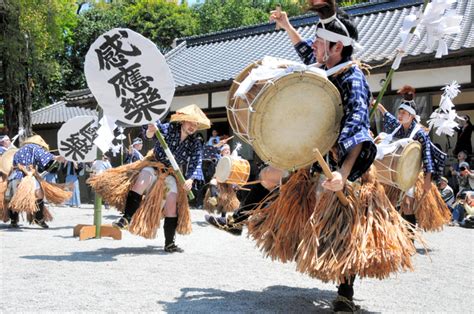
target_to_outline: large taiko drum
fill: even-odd
[[[314,151],[317,147],[322,154],[327,153],[336,142],[340,129],[340,122],[343,116],[343,109],[340,95],[336,87],[322,74],[311,71],[301,71],[288,73],[275,79],[256,82],[243,98],[233,97],[240,84],[259,64],[255,63],[250,65],[237,76],[230,89],[227,110],[228,120],[235,134],[252,146],[254,150],[261,159],[274,167],[285,170],[293,170],[310,165],[316,161]]]
[[[216,171],[215,173],[216,179],[219,183],[223,183],[241,185],[245,185],[248,180],[250,172],[250,165],[248,161],[244,159],[236,158],[229,156],[225,156],[220,159],[216,167]]]
[[[0,173],[1,173],[8,176],[13,168],[13,160],[15,153],[19,150],[16,148],[10,148],[1,156],[0,165]]]
[[[421,170],[422,161],[421,158],[421,150],[422,148],[420,142],[415,141],[404,146],[399,144],[398,148],[391,153],[386,154],[381,160],[375,160],[374,164],[377,170],[377,177],[380,182],[397,188],[403,191],[406,191],[415,185],[416,181]],[[395,142],[394,145],[398,145]]]

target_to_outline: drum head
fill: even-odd
[[[232,159],[228,156],[224,156],[226,157],[221,158],[218,163],[216,167],[216,173],[215,171],[216,180],[220,183],[225,183],[229,177],[230,174],[232,169]]]
[[[243,135],[246,131],[248,120],[249,119],[248,104],[246,100],[234,97],[235,93],[239,87],[241,82],[250,74],[253,69],[262,64],[260,60],[250,64],[235,77],[231,86],[228,93],[227,106],[227,116],[229,123],[234,131],[234,134],[247,143],[251,145],[247,138]]]
[[[17,148],[11,148],[5,152],[2,156],[0,166],[0,172],[5,173],[3,174],[8,175],[12,169],[13,167],[13,158],[15,154],[18,150]]]
[[[295,72],[282,77],[267,85],[254,100],[253,107],[256,111],[251,117],[249,129],[249,135],[253,140],[252,145],[255,151],[262,160],[279,169],[296,169],[310,165],[316,161],[314,149],[318,148],[323,155],[329,151],[337,139],[340,129],[340,123],[343,116],[343,109],[340,95],[336,87],[326,78],[312,72]]]
[[[415,141],[408,144],[403,150],[399,161],[396,169],[397,173],[397,182],[399,187],[402,191],[406,191],[415,185],[416,181],[421,170],[422,161],[421,158],[422,154],[421,153],[422,148],[420,143]]]

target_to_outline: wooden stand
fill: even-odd
[[[73,236],[75,237],[79,237],[79,240],[85,240],[97,237],[96,236],[96,229],[97,229],[95,225],[89,225],[79,224],[74,227]],[[99,237],[110,237],[116,240],[121,240],[122,238],[121,230],[110,225],[101,225],[100,228],[100,233]]]

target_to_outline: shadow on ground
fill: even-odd
[[[310,289],[285,286],[280,285],[267,287],[262,291],[251,291],[247,290],[231,291],[226,291],[218,289],[206,288],[181,288],[181,296],[177,297],[175,302],[171,302],[157,301],[158,304],[162,305],[164,312],[223,313],[256,313],[332,313],[332,307],[331,302],[336,296],[336,290],[322,290],[315,288]],[[360,313],[377,313],[362,309]]]
[[[433,253],[433,250],[428,248],[424,249],[426,248],[417,248],[416,250],[417,254],[424,255],[429,255],[432,251]]]
[[[209,288],[205,289],[199,288],[185,288],[181,289],[182,294],[177,298],[175,302],[156,302],[162,305],[165,312],[198,312],[202,313],[239,312],[253,313],[251,312],[288,313],[331,313],[331,300],[336,297],[336,291],[321,290],[316,288],[308,289],[284,286],[270,286],[261,291],[251,291],[247,290],[231,291],[227,291]]]
[[[93,251],[73,252],[69,255],[39,255],[21,256],[21,258],[33,260],[58,261],[83,262],[106,262],[117,261],[116,256],[121,255],[164,255],[169,253],[164,252],[162,246],[148,246],[146,247],[132,247],[110,248],[101,248]]]

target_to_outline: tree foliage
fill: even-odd
[[[0,8],[0,53],[2,61],[0,82],[1,88],[1,96],[5,110],[5,124],[10,132],[15,132],[19,125],[23,126],[29,131],[31,109],[42,107],[61,93],[62,85],[62,75],[59,57],[64,50],[64,44],[69,38],[75,22],[75,9],[76,5],[74,0],[45,0],[41,1],[21,0],[5,0]]]
[[[65,49],[65,63],[63,68],[65,73],[64,90],[71,90],[85,88],[86,84],[83,70],[85,57],[89,48],[100,35],[116,27],[128,27],[124,18],[125,7],[120,4],[113,4],[99,3],[84,11],[77,15],[77,22],[73,30],[71,41]]]
[[[264,1],[260,0],[208,0],[201,4],[196,5],[192,8],[196,13],[199,19],[199,33],[205,33],[214,32],[226,29],[233,28],[267,22],[269,17],[269,12],[275,9],[277,4],[281,4],[283,10],[287,12],[289,16],[299,15],[305,13],[306,4],[306,0],[285,0],[281,1],[273,0]]]
[[[174,40],[178,38],[195,34],[198,28],[198,22],[193,13],[185,3],[180,5],[173,1],[159,0],[137,0],[132,4],[127,6],[124,17],[129,27],[134,30],[153,41],[160,49],[163,52],[170,50]]]

